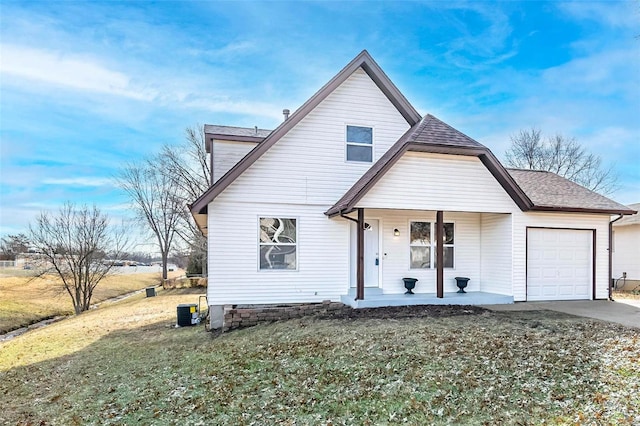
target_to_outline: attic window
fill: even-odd
[[[346,161],[363,162],[371,163],[373,158],[373,129],[370,127],[355,126],[347,125],[346,134]]]

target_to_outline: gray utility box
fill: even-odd
[[[198,309],[197,304],[181,304],[177,306],[177,325],[182,327],[183,326],[189,326],[197,324],[200,322]]]
[[[147,287],[146,290],[146,297],[155,297],[156,295],[156,288],[154,287]]]

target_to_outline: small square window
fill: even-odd
[[[346,131],[346,157],[347,161],[364,162],[373,162],[373,129],[370,127],[352,126],[348,125]]]

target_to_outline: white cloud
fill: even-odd
[[[591,1],[569,2],[566,1],[562,2],[557,2],[556,5],[561,11],[577,19],[597,21],[615,28],[634,28],[639,31],[640,23],[640,4],[636,1]]]
[[[112,185],[113,183],[112,179],[100,177],[76,177],[74,178],[56,178],[46,179],[42,181],[43,184],[48,185],[59,185],[81,187],[94,187]]]
[[[17,77],[66,87],[77,90],[106,94],[147,101],[151,100],[157,95],[154,91],[134,86],[130,77],[121,72],[108,69],[91,58],[79,55],[68,54],[63,52],[10,44],[0,44],[0,73]],[[2,83],[6,84],[9,80],[5,78]]]

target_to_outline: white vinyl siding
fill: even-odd
[[[482,291],[506,295],[512,295],[512,224],[511,215],[507,214],[496,214],[482,213],[481,218],[481,273]]]
[[[614,226],[614,230],[615,236],[614,240],[613,261],[613,278],[618,278],[622,277],[623,272],[627,272],[627,280],[640,280],[640,224],[634,225]]]
[[[407,122],[364,71],[358,70],[285,135],[231,184],[208,206],[209,276],[208,298],[210,304],[279,303],[318,302],[329,299],[336,300],[349,289],[349,222],[341,218],[329,219],[323,213],[352,186],[371,165],[371,163],[345,163],[345,126],[350,123],[366,123],[375,129],[374,158],[378,158],[396,142],[410,127]],[[256,268],[259,246],[256,242],[256,221],[257,217],[295,217],[298,221],[297,272],[283,270],[261,271]]]
[[[375,208],[390,208],[424,210],[507,213],[518,207],[478,158],[473,157],[413,152],[406,152],[358,203],[356,207]]]
[[[286,303],[319,302],[326,300],[339,300],[339,296],[346,293],[348,287],[349,265],[349,223],[344,220],[330,220],[315,206],[265,205],[250,207],[244,203],[214,203],[209,205],[208,217],[209,237],[209,261],[208,298],[211,305],[266,303]],[[295,217],[297,221],[297,271],[283,270],[260,271],[257,267],[259,248],[256,239],[256,225],[258,217]]]
[[[215,183],[218,180],[250,151],[257,145],[257,143],[249,142],[226,141],[218,140],[214,140],[213,145],[213,178]]]
[[[364,71],[358,70],[352,75],[223,191],[213,203],[235,202],[297,204],[326,206],[326,210],[338,200],[370,167],[372,163],[356,162],[345,163],[345,125],[353,123],[365,123],[375,129],[374,158],[382,156],[409,128],[408,123]]]

